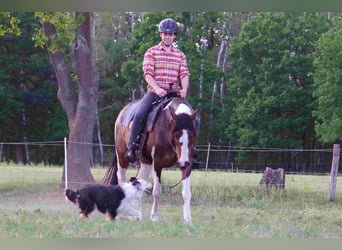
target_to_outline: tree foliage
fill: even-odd
[[[315,125],[316,132],[321,141],[325,143],[331,143],[342,139],[342,52],[341,48],[342,30],[342,22],[340,18],[335,18],[333,27],[327,32],[322,35],[318,41],[316,46],[315,71],[315,88],[314,95],[317,99],[317,108],[314,113],[314,114],[317,119]]]
[[[40,25],[33,13],[16,13],[12,15],[6,15],[7,23],[13,28],[7,27],[6,31],[0,38],[0,63],[1,67],[0,74],[0,78],[1,84],[0,89],[1,111],[0,118],[2,126],[0,138],[4,141],[11,141],[22,142],[25,136],[28,141],[36,141],[53,140],[60,139],[57,134],[66,133],[65,119],[59,115],[60,111],[55,94],[56,88],[53,70],[48,60],[48,56],[45,50],[35,47],[32,38],[36,29],[38,29]],[[46,123],[50,120],[54,120],[58,123]]]
[[[230,66],[232,70],[230,78],[228,95],[232,99],[234,112],[226,131],[228,136],[232,138],[237,145],[244,146],[267,147],[281,147],[290,148],[311,146],[312,138],[314,137],[312,112],[315,108],[312,95],[313,85],[313,75],[314,43],[318,40],[319,36],[329,28],[328,20],[324,17],[313,13],[262,13],[243,25],[241,32],[232,41],[229,53],[232,61]]]
[[[89,50],[94,56],[97,68],[98,79],[94,73],[93,61],[82,59],[90,70],[80,75],[80,61],[76,58],[84,17],[81,13],[15,13],[1,12],[0,17],[0,103],[2,107],[0,115],[0,141],[21,141],[26,136],[29,141],[60,140],[71,132],[71,127],[87,125],[85,113],[90,112],[92,119],[96,109],[100,117],[101,136],[106,143],[113,143],[113,131],[114,121],[121,108],[131,100],[141,97],[146,89],[141,67],[144,53],[148,47],[159,43],[158,24],[163,18],[171,17],[179,22],[179,30],[175,44],[186,54],[191,75],[189,92],[187,98],[192,105],[200,110],[201,128],[198,144],[207,143],[240,146],[298,148],[317,148],[320,142],[329,143],[341,139],[341,52],[339,44],[342,28],[340,18],[336,18],[332,27],[329,15],[313,13],[249,13],[203,12],[155,12],[151,13],[129,12],[106,12],[94,13],[87,24],[93,34]],[[97,78],[99,82],[99,92],[87,92],[88,88]],[[91,125],[85,129],[90,137],[81,139],[90,143],[94,137],[93,129]],[[47,54],[59,57],[61,64],[49,63]],[[50,25],[51,31],[47,37],[39,22]],[[83,101],[86,92],[91,96],[97,95],[97,100]],[[89,104],[87,112],[80,112],[84,104]],[[65,70],[62,76],[54,73],[61,69]],[[223,43],[227,49],[222,54]],[[90,83],[83,78],[91,79]]]

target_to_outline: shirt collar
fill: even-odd
[[[158,48],[161,50],[163,50],[162,43],[161,41],[158,45]],[[175,47],[172,43],[171,46],[171,51],[174,51]]]

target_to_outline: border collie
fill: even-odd
[[[68,189],[65,190],[65,196],[79,207],[80,211],[80,217],[88,218],[89,214],[97,208],[99,212],[106,214],[107,220],[115,220],[115,218],[127,218],[131,220],[142,220],[141,203],[142,196],[146,189],[152,188],[152,184],[145,180],[132,177],[128,183],[124,183],[121,185],[110,185],[92,184],[76,190]]]

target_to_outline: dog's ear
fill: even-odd
[[[79,194],[78,190],[74,191],[70,189],[66,189],[65,191],[65,195],[71,202],[76,203],[79,196]]]
[[[137,178],[133,177],[134,178],[131,182],[134,187],[136,187],[136,189],[140,190],[141,186],[141,183],[140,182]]]
[[[138,179],[135,177],[130,177],[130,178],[129,182],[133,182],[132,183]]]
[[[136,177],[131,177],[130,179],[130,183],[138,189],[139,189],[141,184]]]

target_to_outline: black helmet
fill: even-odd
[[[166,18],[168,19],[164,19],[159,23],[159,27],[158,31],[160,32],[172,34],[177,34],[178,28],[177,22],[174,20],[170,18]]]

